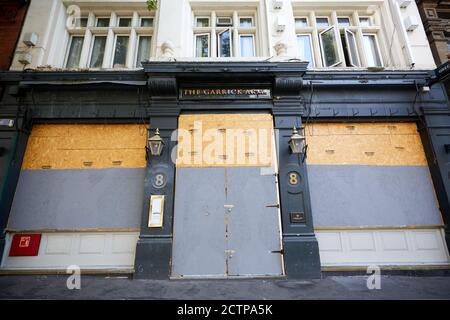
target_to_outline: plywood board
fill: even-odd
[[[306,133],[308,148],[307,164],[365,165],[422,166],[427,165],[426,159],[422,143],[415,123],[322,123],[306,125]]]
[[[29,139],[23,163],[22,169],[68,169],[91,168],[142,168],[146,166],[145,153],[145,148],[147,136],[147,131],[144,125],[128,124],[77,124],[71,125],[51,124],[49,125],[35,125]]]
[[[233,166],[270,166],[273,162],[273,122],[271,114],[197,114],[193,115],[180,115],[179,122],[178,139],[179,137],[177,164],[178,167],[210,167]]]

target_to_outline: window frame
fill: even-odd
[[[372,17],[370,16],[359,16],[358,19],[358,25],[363,28],[373,27],[374,25],[372,19]],[[368,19],[369,23],[369,25],[362,25],[361,22],[361,18],[366,19]]]
[[[254,18],[253,16],[248,16],[242,15],[244,16],[238,16],[238,26],[236,27],[240,28],[244,28],[242,29],[249,28],[253,28],[255,27]],[[241,26],[241,19],[251,19],[251,25],[249,26]]]
[[[103,68],[104,61],[106,53],[106,47],[108,36],[105,34],[96,34],[92,35],[91,43],[89,52],[87,64],[87,68],[92,69],[99,69]],[[94,47],[96,37],[104,37],[106,38],[105,43],[105,47],[103,55],[102,64],[102,66],[98,67],[91,67],[92,55]]]
[[[114,39],[113,44],[111,57],[110,66],[111,69],[118,69],[127,68],[128,63],[127,58],[129,53],[130,47],[130,41],[131,35],[129,34],[114,33]],[[118,36],[127,37],[128,37],[128,41],[127,50],[125,56],[125,58],[124,67],[114,67],[114,59],[116,54],[116,50],[117,38]]]
[[[316,67],[316,63],[315,61],[313,43],[312,34],[310,33],[296,33],[297,47],[297,53],[299,49],[298,46],[298,37],[301,36],[308,36],[310,45],[312,61],[308,61],[311,63],[311,68],[315,68]]]
[[[295,29],[300,29],[307,28],[311,27],[311,25],[309,21],[309,17],[305,16],[294,16],[294,25]],[[296,21],[298,19],[306,19],[306,26],[302,26],[302,27],[297,26]]]
[[[348,52],[347,53],[350,61],[351,67],[361,67],[361,60],[359,56],[358,48],[357,44],[356,35],[353,31],[347,28],[345,28],[344,31],[344,36],[348,50]],[[356,57],[358,61],[357,65],[354,63],[351,51],[349,42],[348,33],[350,33],[353,37],[356,53]]]
[[[194,46],[194,52],[193,54],[194,58],[207,58],[211,57],[211,32],[206,32],[204,33],[194,33],[194,43],[193,48]],[[206,57],[198,57],[196,56],[197,50],[197,46],[196,48],[197,42],[197,40],[196,42],[198,36],[204,36],[207,35],[208,37],[208,56]]]
[[[117,16],[116,28],[132,28],[133,26],[133,17],[127,16],[119,16],[118,18]],[[120,20],[122,19],[130,19],[130,25],[128,26],[120,26]]]
[[[330,23],[330,17],[328,16],[316,16],[315,19],[315,23],[316,27],[318,30],[321,29],[326,29],[332,26]],[[317,19],[321,19],[323,18],[327,19],[327,21],[328,25],[326,26],[319,26],[317,22]]]
[[[232,27],[228,27],[216,33],[217,43],[217,58],[229,58],[233,57],[233,29]],[[230,42],[230,56],[228,57],[222,57],[220,54],[221,50],[221,46],[220,35],[226,32],[228,31],[230,35],[230,39],[229,44]]]
[[[194,26],[192,27],[197,28],[212,28],[211,23],[211,18],[210,16],[198,15],[200,16],[195,16],[194,19]],[[208,26],[206,27],[202,26],[204,27],[197,26],[197,20],[199,19],[208,19]]]
[[[352,20],[350,16],[337,16],[336,19],[337,24],[338,28],[347,28],[355,26],[352,24]],[[349,23],[349,25],[347,26],[343,26],[339,24],[339,19],[348,19]]]
[[[342,61],[339,52],[339,48],[338,39],[336,36],[336,31],[337,27],[333,25],[319,32],[318,33],[320,49],[321,49],[321,56],[324,69],[325,68],[330,68],[335,67],[344,63],[345,65],[345,61]],[[332,30],[334,34],[335,42],[335,46],[337,58],[337,62],[329,66],[326,66],[325,60],[325,56],[324,52],[323,43],[321,35],[326,32],[330,31],[331,30]],[[339,39],[340,41],[340,36]]]
[[[69,39],[67,48],[64,60],[64,65],[63,63],[64,68],[69,69],[70,69],[68,66],[67,68],[67,64],[69,57],[71,49],[72,42],[74,37],[82,38],[84,44],[85,39],[85,35],[77,34],[71,34]],[[80,53],[80,57],[77,68],[80,68],[80,64],[83,47],[83,45],[82,44],[82,49]],[[72,68],[74,67],[70,67]]]
[[[97,28],[111,28],[111,16],[99,16],[97,17],[96,15],[95,20],[94,27]],[[98,20],[100,19],[108,19],[109,21],[108,26],[104,27],[106,26],[98,26]]]
[[[378,37],[377,33],[371,32],[362,32],[362,38],[364,42],[364,36],[373,36],[375,40],[376,47],[379,60],[381,65],[379,66],[371,66],[367,65],[368,68],[373,67],[384,67],[384,63],[380,48],[379,42],[378,41]],[[363,43],[363,46],[364,54],[367,55],[367,53]]]
[[[152,52],[153,40],[153,35],[145,34],[137,34],[136,41],[136,46],[134,56],[134,67],[137,68],[142,68],[142,66],[138,66],[138,62],[137,61],[139,49],[140,42],[140,38],[143,37],[150,37],[150,53]],[[149,56],[148,58],[150,58]]]
[[[240,33],[238,34],[239,46],[239,57],[249,58],[250,57],[255,57],[256,55],[256,46],[255,35],[250,33]],[[242,56],[241,47],[241,37],[250,37],[252,38],[253,48],[253,52],[252,56],[245,56],[247,57]]]

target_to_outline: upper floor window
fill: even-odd
[[[195,16],[193,29],[194,33],[194,57],[252,57],[257,55],[256,48],[256,23],[254,14],[246,14],[234,11],[234,12],[225,13],[212,11],[207,14],[199,14]]]
[[[141,62],[150,58],[153,29],[153,22],[154,18],[146,13],[131,12],[128,14],[117,14],[113,12],[109,15],[96,15],[95,12],[89,12],[80,18],[77,27],[68,29],[69,39],[66,51],[65,68],[128,68],[141,67]]]
[[[364,16],[357,11],[349,12],[344,12],[334,11],[328,12],[300,11],[296,13],[295,21],[295,25],[297,37],[298,54],[301,59],[309,62],[309,67],[372,67],[383,66],[382,55],[379,40],[380,25],[375,16]]]

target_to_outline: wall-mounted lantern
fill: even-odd
[[[149,138],[147,142],[146,151],[146,153],[147,161],[150,154],[154,156],[159,156],[161,155],[164,144],[164,143],[160,135],[158,127],[155,132],[155,135]]]
[[[304,127],[299,128],[300,132],[300,135],[296,127],[294,127],[289,141],[289,145],[292,154],[303,154],[303,156],[302,163],[304,160],[305,156],[307,147],[306,143],[306,139],[304,133]]]

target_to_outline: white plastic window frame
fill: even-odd
[[[375,40],[376,47],[378,56],[381,64],[381,66],[374,66],[377,67],[384,67],[384,64],[383,57],[381,53],[380,46],[378,41],[378,37],[377,33],[371,32],[363,32],[362,34],[363,40],[362,38],[363,42],[364,43],[364,36],[368,35],[369,36],[373,36]],[[363,49],[366,55],[367,55],[367,52],[365,52],[365,48],[363,43]]]
[[[194,33],[194,42],[193,47],[194,51],[193,54],[194,58],[206,58],[204,57],[198,57],[196,56],[197,50],[197,37],[206,35],[208,38],[208,57],[211,57],[211,32],[206,32],[202,33]]]
[[[83,38],[83,43],[85,39],[85,35],[83,34],[73,34],[69,36],[69,39],[67,49],[65,55],[64,62],[63,64],[64,68],[67,68],[67,64],[69,56],[72,43],[72,41],[74,37]],[[77,68],[79,68],[80,67],[80,60],[79,62]],[[81,61],[81,52],[80,54],[80,59]]]
[[[321,55],[323,66],[323,67],[328,68],[335,67],[340,65],[345,64],[345,61],[342,61],[342,58],[339,52],[340,52],[339,41],[340,43],[340,34],[338,38],[337,26],[329,26],[329,27],[319,32],[318,33],[320,49],[321,49]],[[323,46],[322,39],[321,35],[329,31],[332,30],[334,34],[336,50],[337,57],[338,61],[330,66],[326,66],[325,59],[324,49]]]
[[[294,25],[296,29],[298,29],[307,28],[311,26],[309,19],[309,17],[305,16],[295,16],[294,19]],[[296,21],[298,19],[306,19],[306,26],[300,27],[297,26]]]
[[[137,60],[139,48],[140,42],[140,38],[143,37],[150,37],[150,53],[151,55],[153,44],[153,35],[151,34],[137,34],[136,39],[135,49],[134,56],[134,62],[133,64],[135,68],[141,68],[141,66],[138,66],[138,64]],[[148,59],[150,58],[149,56]]]
[[[316,66],[316,65],[314,53],[314,50],[312,38],[312,34],[310,33],[298,33],[296,34],[297,46],[297,50],[299,49],[298,46],[298,36],[308,36],[309,38],[309,40],[311,52],[312,61],[310,61],[311,65],[308,67],[313,68]]]
[[[233,53],[233,29],[232,27],[228,27],[223,30],[217,32],[216,36],[217,46],[217,57],[220,58],[229,58],[234,56]],[[227,30],[230,34],[230,56],[228,57],[224,57],[220,56],[221,48],[221,46],[220,35],[226,32]]]
[[[330,23],[330,17],[326,16],[316,16],[315,19],[315,23],[316,27],[318,30],[321,29],[326,29],[332,26]],[[318,19],[327,19],[327,24],[329,25],[325,26],[319,26],[317,20]]]
[[[238,16],[237,27],[240,28],[251,28],[255,27],[254,18],[253,16],[248,16],[244,15],[242,16]],[[251,19],[251,26],[241,26],[241,19]]]
[[[337,21],[339,29],[340,28],[346,28],[354,26],[354,24],[352,24],[352,18],[349,16],[337,16]],[[339,25],[339,19],[348,19],[349,23],[349,26],[345,26]]]
[[[107,34],[93,34],[91,38],[91,42],[89,52],[87,64],[87,68],[95,70],[100,69],[104,66],[98,67],[90,67],[90,66],[92,59],[92,55],[95,41],[96,37],[105,37],[106,39],[105,43],[105,47],[102,62],[102,66],[104,63],[104,62],[106,51],[106,47],[108,36]]]
[[[357,41],[357,34],[347,28],[345,28],[344,31],[344,37],[346,42],[347,50],[347,54],[348,54],[351,65],[351,67],[361,67],[361,60],[359,56]],[[351,34],[353,37],[354,44],[356,51],[356,55],[357,63],[356,65],[354,60],[353,62],[353,58],[350,47],[350,41],[348,35],[349,34]]]
[[[97,28],[110,28],[111,26],[111,16],[99,16],[97,17],[96,15],[95,20],[94,27]],[[99,18],[100,19],[109,19],[109,21],[108,26],[104,27],[99,27],[97,26]]]
[[[133,26],[133,17],[131,16],[121,16],[117,17],[116,27],[119,28],[132,28]],[[120,26],[120,20],[123,19],[130,19],[130,26]]]
[[[211,22],[211,18],[210,16],[200,15],[199,16],[195,16],[194,21],[194,26],[192,27],[197,28],[212,28]],[[207,19],[208,21],[208,26],[204,27],[197,26],[197,23],[198,19]]]
[[[252,38],[253,48],[253,53],[251,57],[255,57],[256,55],[256,45],[255,36],[254,34],[246,33],[241,33],[243,34],[239,34],[239,56],[242,57],[241,46],[240,48],[241,41],[241,37],[250,37]]]
[[[115,33],[114,36],[113,46],[112,48],[111,59],[109,63],[111,69],[120,69],[127,68],[128,62],[127,58],[128,58],[130,47],[131,47],[130,42],[130,34]],[[114,67],[114,61],[117,41],[117,37],[119,36],[124,36],[128,37],[128,44],[126,54],[125,62],[123,67],[117,68]]]
[[[138,22],[138,26],[136,27],[141,28],[154,28],[155,18],[152,16],[140,16]],[[152,21],[152,25],[148,27],[142,26],[142,20],[145,19],[151,19]]]

